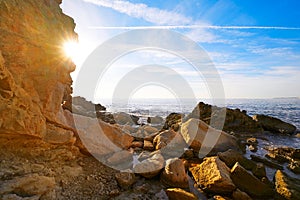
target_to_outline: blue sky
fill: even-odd
[[[90,52],[100,44],[116,35],[126,31],[124,27],[135,27],[172,26],[174,31],[180,32],[199,44],[210,56],[221,77],[226,98],[263,98],[300,96],[300,0],[277,0],[273,1],[269,0],[262,1],[254,0],[167,0],[163,1],[153,0],[124,0],[120,1],[104,0],[63,0],[62,10],[76,20],[76,31],[79,35],[79,46],[74,60],[78,67],[73,75],[74,81],[81,65]],[[141,65],[158,64],[170,67],[182,75],[191,86],[197,98],[210,98],[210,92],[205,83],[189,65],[182,60],[166,53],[160,52],[143,51],[131,54],[121,58],[112,65],[100,81],[100,85],[97,98],[110,98],[119,80],[127,74],[132,69]],[[173,94],[166,88],[152,85],[148,85],[131,95],[140,98],[161,97],[170,98]],[[122,27],[122,28],[107,29],[102,27]],[[177,26],[187,26],[185,28],[173,28]],[[202,27],[194,28],[194,24]]]

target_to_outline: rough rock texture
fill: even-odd
[[[165,125],[164,123],[163,129],[167,130],[168,129],[172,127],[172,126],[182,122],[182,119],[184,115],[179,113],[173,113],[169,114],[166,118]]]
[[[73,19],[63,14],[59,5],[60,1],[44,0],[29,0],[25,1],[15,0],[6,1],[0,0],[0,51],[2,55],[0,58],[0,120],[1,118],[0,129],[1,133],[34,135],[32,136],[42,137],[46,132],[46,122],[68,130],[68,126],[65,122],[61,105],[65,99],[70,98],[72,81],[69,74],[75,69],[74,64],[67,58],[62,50],[63,43],[68,40],[77,39],[77,36],[74,31],[75,25]]]
[[[274,179],[275,183],[275,187],[277,194],[285,199],[292,200],[299,200],[300,198],[300,180],[295,179],[290,177],[282,171],[278,170],[275,175]]]
[[[170,200],[198,200],[198,199],[195,195],[184,190],[180,188],[168,188],[170,189],[166,189],[166,193],[169,199]]]
[[[262,130],[258,123],[251,118],[251,117],[247,115],[245,111],[241,111],[238,109],[233,110],[233,109],[226,108],[226,116],[224,124],[223,130],[227,132],[231,132],[232,131],[236,133],[255,133],[262,132]],[[211,119],[211,117],[214,117],[216,121],[221,121],[219,122],[223,121],[218,119],[223,115],[219,114],[225,112],[225,108],[221,108],[200,102],[194,109],[191,114],[190,114],[185,118],[187,119],[194,118],[199,119],[210,125]],[[221,125],[217,122],[217,126],[214,128],[217,128]]]
[[[232,180],[237,187],[248,194],[252,197],[259,198],[263,198],[272,197],[273,195],[273,191],[271,187],[269,185],[265,184],[251,174],[238,163],[237,162],[231,170],[231,176]]]
[[[163,118],[159,116],[154,116],[156,117],[149,117],[147,118],[147,122],[153,124],[162,124],[164,120]]]
[[[246,193],[238,189],[236,190],[232,193],[232,196],[233,200],[252,200],[252,198]]]
[[[290,134],[291,134],[295,133],[296,129],[297,128],[293,125],[282,121],[282,120],[272,117],[264,115],[256,115],[252,117],[254,118],[253,119],[259,123],[263,128],[264,130],[277,133]]]
[[[154,138],[153,143],[155,147],[156,150],[164,148],[167,146],[171,147],[172,146],[184,146],[185,144],[185,143],[181,135],[178,133],[172,130],[167,130],[160,133]]]
[[[194,178],[198,185],[204,189],[204,191],[220,194],[229,194],[234,191],[236,187],[235,186],[230,177],[230,169],[227,167],[225,163],[221,161],[218,157],[209,157],[204,159],[204,161],[200,164],[194,167],[191,167],[190,170]]]
[[[153,152],[149,157],[136,164],[133,168],[134,173],[140,174],[146,178],[151,178],[157,176],[160,172],[164,166],[164,159],[160,152]]]
[[[84,145],[77,145],[83,148],[88,147],[89,152],[95,154],[99,155],[103,155],[129,148],[134,139],[133,137],[122,131],[122,130],[119,126],[109,124],[95,118],[91,118],[74,114],[73,119],[75,123],[71,126],[77,131],[80,138]]]
[[[256,163],[254,161],[250,160],[249,160],[243,156],[243,155],[236,151],[231,149],[229,149],[229,150],[225,152],[221,152],[217,154],[220,159],[230,168],[231,168],[236,164],[234,163],[239,162],[245,169],[250,170],[254,169],[256,167]]]
[[[118,185],[122,188],[127,189],[131,187],[136,181],[136,178],[134,174],[129,172],[120,172],[115,175],[116,181],[117,179]]]
[[[45,193],[48,193],[53,192],[55,185],[55,181],[54,177],[50,177],[40,176],[37,174],[32,174],[30,175],[16,178],[12,180],[6,181],[0,188],[0,195],[12,193],[16,194],[20,196],[30,196],[39,195],[40,198],[43,195],[48,195]]]
[[[201,147],[202,148],[203,152],[208,153],[214,154],[218,152],[222,152],[227,150],[230,149],[239,150],[239,147],[236,138],[222,131],[217,130],[209,126],[204,122],[198,119],[191,118],[193,119],[190,119],[186,122],[182,124],[181,130],[181,134],[188,145],[196,151],[199,151]],[[204,142],[204,138],[207,138],[206,143]]]
[[[188,188],[188,178],[186,173],[185,170],[184,162],[180,159],[176,158],[172,159],[170,159],[166,161],[166,165],[161,175],[161,181],[166,185],[172,187],[184,188]]]

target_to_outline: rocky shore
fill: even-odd
[[[75,23],[71,18],[63,14],[60,6],[61,0],[0,0],[0,155],[0,200],[97,199],[214,199],[218,200],[225,199],[241,200],[248,199],[300,199],[300,148],[266,145],[267,134],[275,134],[286,137],[294,137],[297,132],[296,127],[278,119],[262,115],[248,116],[246,111],[236,109],[220,108],[200,102],[190,114],[185,116],[180,113],[172,113],[165,119],[159,116],[149,116],[147,123],[140,123],[139,116],[125,113],[109,113],[104,106],[90,102],[81,97],[72,97],[72,82],[70,74],[75,68],[74,64],[62,54],[61,46],[64,40],[78,37],[74,31]],[[213,123],[224,120],[224,124]],[[225,119],[221,118],[225,112]]]

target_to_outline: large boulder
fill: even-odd
[[[131,145],[134,139],[134,138],[127,133],[122,131],[122,129],[118,126],[109,124],[95,118],[91,118],[79,115],[74,114],[73,117],[74,122],[72,126],[76,130],[78,139],[84,144],[82,145],[78,145],[82,148],[86,149],[91,153],[97,155],[104,155],[119,151],[128,149]]]
[[[300,200],[300,181],[299,179],[295,179],[289,176],[283,172],[279,170],[277,170],[275,174],[274,180],[275,182],[275,188],[278,195],[279,196],[285,199],[290,200]]]
[[[251,118],[251,117],[246,114],[246,111],[241,111],[238,109],[221,108],[216,106],[211,106],[211,105],[200,102],[186,118],[186,120],[192,118],[194,118],[199,119],[212,126],[214,126],[215,125],[211,124],[211,119],[213,118],[217,121],[216,125],[218,126],[214,127],[215,128],[219,129],[220,125],[218,122],[224,120],[224,119],[222,119],[225,113],[225,117],[224,126],[222,130],[223,130],[227,132],[244,133],[255,133],[262,132],[262,130],[258,123]]]
[[[262,182],[257,178],[251,174],[238,163],[237,162],[231,170],[231,176],[232,180],[237,187],[241,190],[245,192],[249,195],[254,198],[267,198],[272,197],[274,193],[273,192],[272,188],[268,185]]]
[[[295,133],[296,129],[297,128],[293,125],[276,118],[264,115],[254,115],[253,118],[256,121],[262,126],[264,130],[277,133],[287,134],[291,134]]]
[[[124,112],[119,112],[121,113],[117,113],[113,114],[114,119],[116,122],[117,123],[121,125],[137,125],[138,123],[139,117],[138,117],[134,115],[130,115]]]
[[[173,113],[169,114],[166,118],[165,125],[164,123],[163,129],[167,130],[168,129],[172,127],[174,125],[179,124],[181,123],[184,116],[183,114],[177,113]]]
[[[181,159],[175,158],[173,159],[169,159],[166,161],[166,165],[161,175],[161,181],[166,185],[171,187],[182,188],[187,188],[189,187],[188,182],[188,178],[185,169],[184,163]]]
[[[209,126],[204,122],[198,119],[193,118],[191,119],[181,125],[181,134],[187,144],[196,151],[197,151],[201,150],[204,155],[208,153],[212,154],[216,154],[217,152],[221,152],[225,151],[229,149],[239,150],[239,146],[236,138],[222,131],[218,130],[215,129]]]
[[[213,193],[222,194],[229,194],[234,191],[236,187],[235,186],[230,177],[230,169],[227,167],[225,163],[221,161],[218,157],[207,157],[209,158],[205,158],[203,162],[189,169],[193,176],[197,184],[202,187],[204,191]]]

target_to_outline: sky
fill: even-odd
[[[77,66],[76,70],[72,75],[75,84],[82,65],[94,49],[114,37],[132,30],[160,28],[173,31],[181,34],[198,44],[207,54],[217,71],[223,86],[225,98],[263,98],[286,97],[300,97],[300,14],[299,10],[300,0],[267,0],[263,1],[259,0],[149,0],[63,0],[62,8],[64,12],[75,20],[76,26],[75,30],[79,36],[79,44],[69,47],[72,58]],[[146,49],[129,53],[113,61],[99,79],[94,98],[99,99],[112,97],[124,78],[128,76],[141,66],[152,65],[156,72],[164,75],[165,80],[177,83],[177,88],[169,88],[163,84],[149,81],[136,87],[128,96],[138,98],[172,98],[179,95],[175,91],[184,90],[182,81],[188,84],[196,98],[211,98],[213,93],[205,74],[199,73],[192,65],[182,58],[165,51]],[[132,78],[148,80],[149,76],[145,73],[137,72]],[[167,70],[157,70],[158,65],[167,67],[173,70],[180,78]],[[75,95],[86,96],[84,91],[75,91]],[[139,38],[129,38],[134,41]]]

